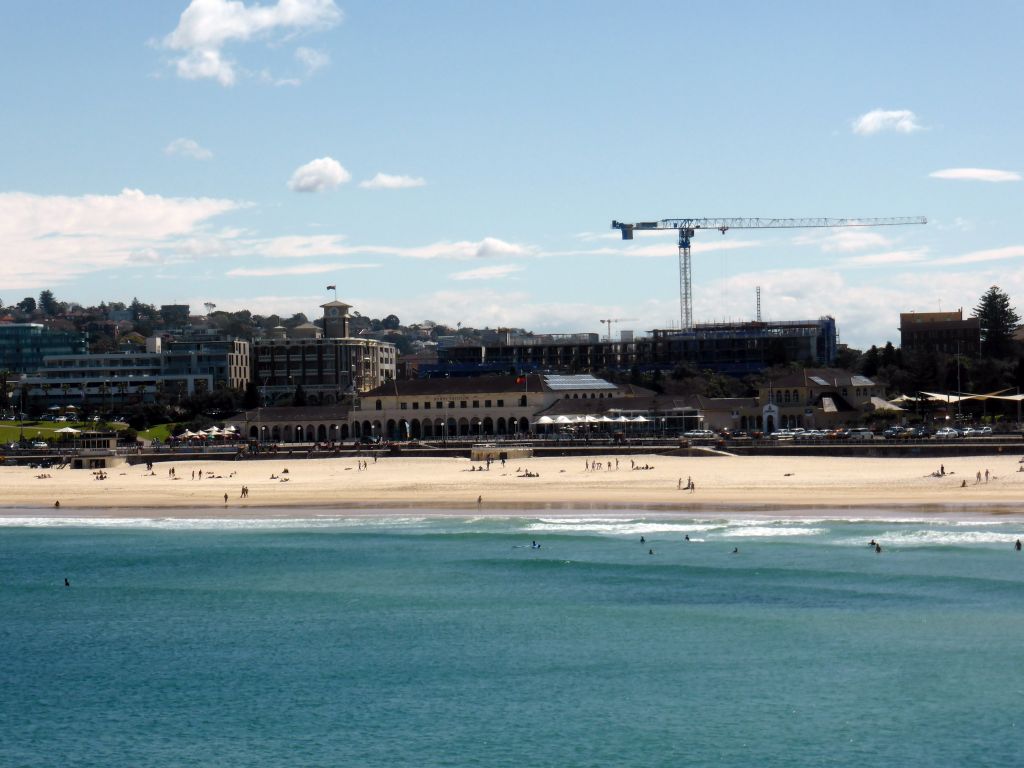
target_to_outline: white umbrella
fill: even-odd
[[[632,421],[638,423],[645,423],[650,421],[650,420],[641,415],[639,415],[635,417]]]
[[[79,434],[80,430],[70,427],[65,427],[60,429],[55,430],[55,433],[60,434]]]
[[[545,415],[536,420],[535,424],[550,424],[554,423],[554,419],[549,416]]]
[[[573,422],[569,417],[564,415],[561,415],[556,418],[555,422],[561,424],[568,424]]]

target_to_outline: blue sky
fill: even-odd
[[[684,217],[929,217],[929,225],[897,228],[700,233],[693,246],[693,312],[696,322],[753,319],[758,284],[765,319],[837,318],[841,340],[860,347],[897,339],[899,312],[972,308],[989,285],[1000,285],[1024,311],[1021,155],[1024,6],[1018,4],[571,2],[347,2],[340,0],[64,2],[5,5],[0,35],[0,139],[6,149],[0,177],[0,299],[9,304],[49,287],[63,301],[140,300],[314,316],[329,284],[361,314],[479,326],[513,326],[553,332],[604,331],[600,318],[625,318],[616,328],[667,328],[679,323],[677,253],[672,233],[621,243],[609,222]]]

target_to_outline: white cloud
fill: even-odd
[[[506,242],[496,238],[488,237],[478,241],[441,242],[425,246],[408,248],[387,248],[373,247],[367,252],[386,253],[418,259],[445,259],[462,260],[485,259],[518,256],[522,257],[534,255],[534,250],[527,246]]]
[[[845,258],[841,261],[844,266],[862,267],[912,263],[924,261],[928,254],[928,248],[918,248],[920,249],[899,250]]]
[[[504,278],[510,275],[523,270],[522,265],[492,265],[455,273],[448,276],[452,279],[460,281],[471,280],[478,280],[497,279]]]
[[[237,245],[246,253],[275,258],[296,258],[368,254],[396,256],[404,258],[465,260],[535,256],[538,252],[534,247],[506,242],[496,238],[488,237],[478,241],[439,242],[421,246],[352,245],[346,243],[345,236],[334,234],[284,236],[261,239],[240,240]]]
[[[398,189],[419,187],[423,186],[427,183],[424,178],[401,175],[393,175],[382,173],[377,173],[372,179],[363,181],[358,185],[363,188],[372,189]]]
[[[797,245],[812,245],[819,246],[823,252],[851,252],[873,248],[881,248],[890,247],[894,241],[880,233],[861,229],[852,228],[840,230],[827,234],[799,235],[793,238],[793,243]]]
[[[889,110],[875,109],[860,116],[853,122],[853,132],[862,135],[870,135],[885,131],[893,131],[901,133],[911,133],[922,129],[915,114],[908,110]]]
[[[4,284],[11,288],[48,286],[67,282],[83,274],[122,266],[151,264],[172,255],[177,247],[190,238],[203,234],[205,225],[215,217],[240,208],[243,204],[230,200],[206,198],[167,198],[157,195],[148,195],[139,190],[126,189],[117,195],[47,196],[16,192],[0,193],[0,241],[5,245],[0,251],[0,271],[4,276]]]
[[[325,67],[330,63],[330,59],[329,55],[321,51],[306,47],[298,47],[295,52],[295,58],[304,65],[307,75],[311,75],[317,71]]]
[[[955,180],[965,180],[991,182],[995,183],[1004,182],[1021,181],[1021,175],[1017,172],[993,169],[971,168],[951,168],[935,171],[928,175],[932,178]]]
[[[544,252],[540,255],[544,257],[589,256],[618,256],[630,258],[653,258],[674,257],[678,255],[678,243],[674,241],[642,246],[629,245],[620,247],[611,247],[607,246],[602,248]],[[716,240],[692,240],[691,253],[696,255],[721,251],[739,250],[761,246],[761,241],[720,239]]]
[[[314,160],[296,169],[288,183],[288,188],[294,191],[306,193],[322,191],[335,188],[351,179],[351,174],[339,163],[331,157],[322,157]]]
[[[369,269],[381,266],[375,264],[343,264],[333,263],[331,264],[312,264],[290,267],[244,268],[237,268],[227,271],[225,276],[234,277],[268,277],[314,275],[349,269]]]
[[[940,266],[970,264],[995,261],[999,261],[1024,257],[1024,245],[1017,245],[972,252],[958,256],[934,260],[931,264]]]
[[[181,15],[177,28],[162,40],[163,47],[183,54],[175,62],[178,75],[186,79],[214,79],[225,87],[234,84],[237,78],[236,65],[224,57],[222,50],[229,42],[243,42],[279,32],[289,34],[333,27],[342,20],[342,13],[332,0],[281,0],[271,5],[247,5],[240,0],[193,0]]]
[[[542,332],[578,332],[589,330],[603,335],[605,331],[598,318],[630,316],[643,319],[616,326],[616,331],[623,329],[645,330],[656,327],[666,327],[665,318],[671,317],[672,308],[654,301],[645,303],[640,307],[578,302],[561,299],[550,301],[539,300],[527,291],[510,291],[506,288],[492,288],[485,285],[475,285],[470,289],[462,291],[449,289],[428,293],[421,293],[403,300],[399,315],[405,323],[427,318],[452,327],[458,322],[475,327],[522,327]],[[364,315],[379,317],[396,311],[394,301],[377,296],[369,297],[349,296],[345,300],[355,304]]]
[[[177,138],[169,143],[163,150],[165,154],[173,156],[184,156],[199,160],[207,160],[213,157],[212,151],[203,147],[193,139],[183,138]]]

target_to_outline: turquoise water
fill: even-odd
[[[1024,694],[1024,556],[1012,550],[1024,523],[999,521],[671,520],[623,510],[615,519],[544,517],[505,519],[308,519],[300,521],[109,521],[6,519],[0,528],[0,765],[9,766],[847,766],[1018,766],[1024,764],[1019,723]],[[866,547],[872,537],[884,545],[881,555]]]

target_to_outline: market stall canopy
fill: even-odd
[[[870,405],[877,411],[900,412],[904,412],[905,409],[895,404],[878,397],[870,397]]]

